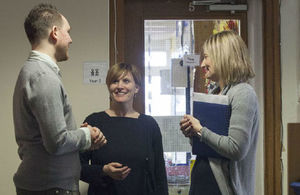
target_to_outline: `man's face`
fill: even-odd
[[[70,33],[70,26],[67,20],[63,15],[62,17],[63,23],[61,27],[58,27],[58,37],[56,47],[56,51],[55,55],[56,59],[58,62],[68,60],[69,56],[68,52],[69,46],[72,42],[72,40],[69,33]]]

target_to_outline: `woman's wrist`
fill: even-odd
[[[197,131],[196,133],[197,137],[201,138],[202,134],[202,129],[203,127],[201,125],[200,127]]]

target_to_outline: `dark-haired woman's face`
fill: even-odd
[[[122,74],[119,78],[115,80],[110,84],[109,89],[110,94],[112,101],[119,103],[133,104],[134,95],[137,93],[138,93],[139,88],[136,84],[132,75],[129,71],[126,75]]]

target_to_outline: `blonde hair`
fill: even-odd
[[[225,85],[242,82],[247,82],[255,76],[250,60],[247,47],[241,37],[232,31],[223,31],[214,35],[213,35],[206,40],[203,46],[203,52],[209,56],[215,68],[216,73]]]
[[[137,68],[134,65],[125,63],[119,63],[110,67],[108,71],[106,79],[106,83],[107,87],[108,87],[116,80],[123,75],[125,76],[127,73],[131,73],[134,79],[136,85],[141,86],[141,75]]]

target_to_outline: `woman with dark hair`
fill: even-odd
[[[140,113],[134,110],[133,105],[134,99],[140,88],[141,84],[141,77],[136,67],[130,64],[120,63],[112,66],[109,70],[106,78],[106,82],[110,95],[110,106],[107,110],[89,115],[84,122],[101,129],[107,140],[107,144],[99,150],[85,152],[80,154],[81,163],[82,165],[81,180],[89,183],[88,195],[140,195],[144,194],[167,195],[168,191],[163,153],[161,133],[156,121],[152,117]]]

